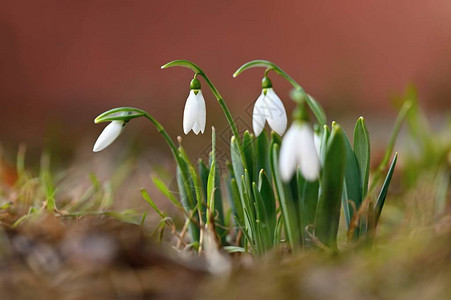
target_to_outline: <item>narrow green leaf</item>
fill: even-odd
[[[233,207],[234,212],[237,222],[238,220],[238,225],[243,226],[245,225],[243,208],[238,187],[237,182],[235,178],[230,179],[230,189],[229,189]]]
[[[375,208],[375,224],[377,224],[384,205],[388,190],[397,161],[398,153],[395,153],[395,154],[386,177],[383,184],[382,188],[378,197],[377,200]]]
[[[270,229],[267,216],[268,214],[265,207],[264,202],[255,182],[253,182],[252,185],[254,198],[255,198],[256,215],[257,217],[256,222],[257,228],[259,232],[261,243],[260,253],[266,252],[272,245],[273,238],[272,235],[274,229]]]
[[[152,180],[154,184],[163,195],[177,207],[182,207],[180,204],[180,203],[175,197],[168,187],[161,179],[156,176],[152,176]]]
[[[213,160],[211,166],[209,175],[208,179],[207,190],[208,199],[207,197],[207,207],[213,212],[215,208],[214,205],[214,201],[215,181],[216,169],[215,160]]]
[[[297,176],[298,190],[299,188],[301,203],[301,229],[303,232],[308,225],[314,225],[315,223],[316,212],[318,203],[319,185],[319,181],[317,180],[312,182],[305,180],[302,176]],[[301,173],[298,171],[298,175]]]
[[[256,178],[254,178],[256,172],[254,160],[255,160],[254,141],[254,136],[250,134],[248,130],[247,129],[243,135],[243,150],[246,161],[247,169],[249,173],[249,176],[252,181],[256,181]]]
[[[237,181],[238,187],[240,191],[240,193],[242,193],[242,189],[241,178],[244,174],[244,168],[242,163],[240,149],[238,145],[238,142],[234,135],[231,138],[231,160],[235,177]]]
[[[256,159],[257,169],[258,173],[261,169],[265,170],[266,174],[267,174],[268,178],[271,178],[271,174],[269,156],[269,148],[268,139],[265,131],[263,131],[256,139]]]
[[[177,183],[180,194],[180,201],[183,205],[187,213],[191,214],[194,209],[195,209],[196,205],[194,201],[194,198],[192,186],[193,186],[189,178],[189,171],[187,170],[188,166],[184,160],[180,159],[177,166],[176,173]],[[192,241],[199,241],[200,234],[200,230],[194,223],[190,221],[188,228]]]
[[[215,207],[214,206],[214,193],[215,187],[216,165],[215,150],[216,144],[216,140],[214,127],[212,127],[212,150],[210,158],[211,161],[210,166],[210,170],[207,183],[207,206],[210,210],[210,211],[214,212]],[[207,222],[208,224],[208,220],[207,218]]]
[[[246,174],[242,176],[241,179],[243,189],[242,190],[241,195],[245,220],[245,225],[247,234],[249,237],[249,241],[251,244],[253,249],[257,251],[260,249],[259,244],[259,238],[255,222],[256,224],[255,210],[251,196],[251,188],[248,182],[248,178],[246,178],[247,172],[244,173]]]
[[[368,187],[369,174],[370,166],[370,143],[369,134],[363,117],[360,117],[356,123],[354,131],[353,143],[354,151],[360,171],[362,191],[362,199],[365,199],[367,193]]]
[[[280,176],[279,169],[279,146],[275,141],[271,148],[271,169],[282,213],[285,227],[285,231],[286,237],[293,251],[299,248],[300,236],[300,232],[298,228],[298,223],[296,215],[296,212],[291,194],[289,187],[283,182]]]
[[[315,223],[315,234],[320,241],[331,248],[336,249],[338,245],[336,241],[340,216],[341,198],[345,169],[346,155],[346,151],[343,132],[340,126],[336,124],[333,128],[328,144],[321,181],[321,187]]]
[[[277,214],[276,201],[273,188],[271,182],[266,174],[265,170],[261,170],[259,174],[258,186],[258,190],[262,198],[263,204],[265,209],[266,215],[264,220],[267,224],[270,229],[274,231],[277,221]]]
[[[205,202],[205,205],[201,205],[201,209],[203,217],[203,221],[205,224],[206,220],[205,218],[206,216],[206,208],[207,204],[206,203],[206,199],[208,199],[207,188],[208,179],[210,171],[210,170],[205,164],[202,159],[199,159],[198,163],[198,167],[199,175],[201,183],[203,195],[202,195]]]
[[[361,178],[359,166],[355,155],[349,140],[343,130],[343,135],[342,133],[345,148],[346,156],[345,176],[344,180],[345,186],[344,190],[345,192],[342,198],[342,202],[344,209],[347,227],[349,230],[349,224],[352,219],[354,211],[352,205],[349,201],[352,201],[357,209],[359,208],[362,202],[362,193]]]
[[[167,215],[161,211],[153,201],[147,191],[143,188],[141,189],[140,190],[141,194],[143,198],[155,211],[158,214],[163,218],[167,217]]]

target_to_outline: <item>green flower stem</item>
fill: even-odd
[[[195,74],[195,76],[199,75],[203,77],[207,83],[215,97],[219,103],[226,117],[229,124],[234,135],[239,141],[239,135],[237,127],[231,115],[230,111],[224,101],[220,93],[200,67],[193,63],[189,61],[185,60],[175,60],[164,65],[160,68],[165,69],[171,67],[178,66],[188,68],[192,70]]]
[[[178,153],[176,145],[174,143],[170,137],[167,132],[161,124],[153,117],[149,114],[147,113],[146,112],[144,116],[154,124],[157,130],[163,137],[167,143],[174,155],[176,159],[176,160],[180,159]]]
[[[162,125],[155,118],[145,111],[136,108],[130,107],[118,107],[120,108],[115,108],[105,112],[100,115],[95,119],[94,123],[99,123],[111,121],[123,121],[127,122],[135,118],[141,117],[145,117],[153,123],[157,129],[158,132],[163,136],[170,148],[174,155],[178,157],[178,151],[176,146]]]
[[[223,111],[231,129],[233,134],[237,140],[242,159],[242,162],[246,169],[246,162],[244,158],[244,153],[242,150],[242,146],[240,141],[239,134],[237,127],[227,106],[220,93],[201,68],[195,64],[187,60],[174,60],[174,61],[167,63],[160,68],[164,69],[177,66],[180,67],[184,67],[192,70],[195,74],[195,76],[199,75],[203,77],[206,82],[220,105]]]
[[[157,130],[163,137],[170,148],[176,162],[182,172],[185,188],[188,192],[189,188],[187,185],[189,181],[186,172],[183,172],[183,162],[178,150],[172,139],[162,125],[152,116],[148,113],[140,109],[129,107],[121,107],[119,108],[115,108],[101,114],[95,119],[95,123],[98,123],[110,121],[123,121],[127,122],[135,118],[142,117],[146,118],[154,124]]]
[[[246,63],[239,68],[233,75],[233,77],[236,77],[244,71],[250,68],[257,67],[263,67],[267,68],[265,71],[265,76],[267,76],[267,73],[272,70],[278,74],[286,79],[298,92],[300,92],[315,115],[320,125],[323,126],[326,124],[326,117],[324,112],[321,106],[315,100],[308,96],[304,90],[295,80],[279,67],[275,64],[269,61],[263,60],[255,60]],[[295,102],[299,104],[301,102],[297,99],[294,99]]]

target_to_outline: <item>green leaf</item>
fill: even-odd
[[[231,138],[231,159],[234,175],[237,181],[238,187],[241,193],[242,191],[241,178],[244,174],[244,168],[242,163],[240,149],[238,144],[238,140],[233,135]]]
[[[377,200],[375,208],[375,223],[377,224],[384,205],[388,190],[397,161],[398,153],[395,153],[395,155],[393,159],[386,177],[383,184],[382,188],[378,197]]]
[[[214,159],[211,165],[210,171],[208,179],[207,190],[207,197],[208,195],[207,202],[207,206],[212,212],[215,210],[214,203],[215,180],[216,170],[215,161]]]
[[[316,212],[318,203],[319,185],[319,181],[317,180],[312,182],[306,180],[301,176],[299,176],[301,172],[298,172],[297,180],[298,188],[300,194],[301,204],[301,229],[303,232],[308,225],[314,225],[315,223]]]
[[[167,199],[171,201],[175,206],[180,208],[181,207],[180,203],[175,197],[169,189],[167,185],[159,178],[156,176],[152,176],[152,180],[154,184]]]
[[[167,215],[161,211],[153,201],[147,191],[143,188],[140,191],[143,198],[155,211],[158,215],[159,214],[161,218],[163,218],[167,217]]]
[[[202,159],[199,159],[198,164],[199,175],[202,187],[204,202],[207,198],[208,200],[207,188],[207,184],[210,171],[210,170],[205,164]],[[201,205],[201,207],[203,218],[203,222],[206,222],[205,215],[206,217],[206,201],[205,205]]]
[[[258,231],[260,242],[260,246],[259,253],[267,252],[266,251],[271,248],[273,240],[272,233],[274,232],[274,228],[270,228],[267,216],[268,214],[265,207],[264,202],[255,182],[253,182],[252,186],[255,199],[256,214],[257,216],[256,223],[256,227]]]
[[[254,160],[255,156],[254,149],[253,141],[254,139],[253,135],[250,134],[248,130],[246,130],[243,136],[243,150],[246,161],[247,169],[249,173],[249,176],[252,181],[256,181],[256,178],[254,178],[254,174],[256,173]]]
[[[342,200],[346,221],[347,227],[349,230],[349,224],[352,219],[354,213],[352,204],[347,201],[352,201],[357,209],[359,208],[362,202],[362,191],[360,170],[358,164],[357,160],[348,138],[344,132],[342,133],[345,148],[346,156],[345,176],[344,180],[345,186],[343,195]]]
[[[243,189],[241,193],[241,197],[245,219],[245,226],[247,234],[249,237],[249,241],[251,244],[253,249],[256,250],[255,248],[260,249],[259,241],[259,237],[257,233],[256,223],[255,210],[253,202],[251,198],[251,188],[248,182],[248,175],[246,171],[245,174],[241,178],[241,182]]]
[[[239,226],[244,226],[245,224],[243,208],[241,200],[240,193],[238,187],[237,182],[235,178],[230,179],[230,189],[229,189],[233,207],[234,213]]]
[[[315,223],[315,234],[320,241],[331,248],[336,249],[338,245],[336,241],[340,216],[341,198],[345,169],[346,155],[346,151],[343,132],[340,126],[336,124],[333,126],[331,136],[329,140],[326,154],[321,182],[321,187]]]
[[[265,131],[264,130],[256,139],[256,158],[257,172],[259,172],[263,169],[266,173],[269,178],[271,178],[270,164],[269,159],[269,148],[268,139]]]
[[[277,214],[276,201],[273,188],[271,183],[265,171],[262,169],[259,174],[258,186],[258,190],[261,196],[265,210],[266,214],[264,221],[268,226],[268,227],[274,231],[277,221]]]
[[[356,123],[354,131],[353,144],[354,152],[356,157],[360,172],[361,179],[362,193],[362,199],[365,198],[368,190],[368,186],[370,165],[370,143],[369,134],[363,117],[360,117]]]
[[[196,207],[192,187],[193,185],[190,178],[190,174],[188,170],[188,166],[184,160],[180,159],[176,171],[176,175],[178,187],[180,194],[180,201],[183,205],[189,216]],[[192,241],[199,241],[200,234],[200,230],[194,223],[190,221],[188,228]]]
[[[300,236],[300,232],[298,228],[298,223],[294,204],[289,187],[282,181],[279,170],[279,146],[275,141],[271,147],[271,169],[281,209],[285,227],[285,231],[286,237],[293,251],[299,248]]]
[[[210,171],[209,169],[203,161],[204,160],[200,159],[198,161],[198,165],[199,175],[202,185],[204,193],[204,198],[207,199],[207,186],[208,176]]]
[[[210,170],[207,183],[207,207],[213,212],[215,211],[214,194],[215,189],[216,165],[215,150],[216,144],[215,131],[213,126],[212,131],[212,144],[211,161]],[[207,224],[208,222],[208,217],[207,219]]]

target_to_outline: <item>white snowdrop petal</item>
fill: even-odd
[[[300,145],[298,143],[297,130],[295,125],[290,127],[290,128],[287,132],[282,141],[280,153],[279,164],[280,173],[282,180],[286,182],[290,180],[295,172],[298,164],[296,151],[297,152]]]
[[[189,134],[188,133],[193,127],[196,120],[197,110],[198,112],[197,102],[197,98],[193,90],[190,90],[190,92],[186,102],[184,110],[183,125],[183,129],[185,134]]]
[[[316,151],[318,155],[319,156],[320,156],[321,150],[321,137],[320,135],[315,133],[314,136],[314,143]]]
[[[101,151],[110,145],[121,133],[123,129],[124,121],[113,121],[108,125],[107,125],[98,138],[93,148],[93,152],[97,152]]]
[[[255,136],[259,136],[263,130],[265,123],[266,118],[265,111],[266,113],[265,103],[263,102],[264,98],[263,91],[262,93],[257,99],[254,106],[253,113],[253,121],[252,119],[253,125],[253,129]]]
[[[314,139],[314,134],[312,130],[308,124],[302,124],[299,130],[299,135],[300,145],[299,149],[300,161],[300,167],[302,175],[308,180],[312,181],[316,180],[319,176],[320,170],[320,162],[318,154],[315,146]]]
[[[206,124],[206,109],[205,100],[203,96],[202,91],[199,90],[198,95],[197,93],[198,109],[197,118],[196,123],[198,123],[199,129],[202,133],[204,133]]]
[[[200,124],[197,122],[195,122],[192,128],[193,131],[197,136],[198,134],[201,130]]]
[[[281,100],[277,95],[272,88],[267,88],[267,94],[265,98],[267,104],[269,108],[267,118],[268,123],[272,130],[276,131],[279,135],[283,135],[286,129],[287,125],[287,116],[286,111],[283,104]]]

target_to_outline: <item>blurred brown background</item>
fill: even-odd
[[[262,70],[249,71],[235,80],[231,75],[242,63],[254,59],[267,59],[277,63],[297,80],[311,94],[339,119],[340,113],[357,117],[361,115],[395,114],[389,100],[394,94],[401,93],[408,83],[416,83],[424,106],[430,111],[449,111],[451,94],[451,0],[423,1],[418,0],[402,1],[385,0],[373,1],[352,0],[348,1],[137,1],[103,0],[78,1],[44,0],[37,1],[1,0],[0,5],[0,143],[24,143],[32,145],[49,144],[55,136],[67,144],[82,137],[94,141],[103,126],[92,124],[95,116],[107,109],[119,106],[136,106],[150,111],[167,126],[172,135],[182,134],[182,116],[192,72],[182,69],[159,70],[161,65],[173,59],[190,59],[204,68],[225,98],[234,113],[241,114],[259,95]],[[205,91],[208,112],[207,125],[226,123],[210,92]],[[276,90],[288,104],[289,84],[272,74]]]

